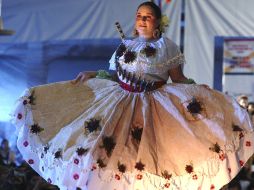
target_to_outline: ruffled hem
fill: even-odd
[[[96,189],[105,189],[129,190],[144,189],[148,190],[171,189],[219,189],[225,184],[229,182],[238,172],[253,152],[253,131],[246,113],[230,98],[225,99],[223,95],[217,95],[216,100],[214,91],[209,92],[196,85],[189,86],[185,85],[167,85],[157,91],[148,94],[142,93],[130,93],[123,90],[114,82],[101,79],[93,79],[88,82],[89,89],[94,92],[91,99],[92,105],[97,104],[101,104],[100,100],[104,100],[106,93],[108,96],[108,101],[107,105],[117,112],[121,110],[125,110],[126,118],[130,110],[119,107],[121,101],[130,98],[130,103],[137,97],[143,99],[151,99],[150,104],[154,101],[164,101],[168,103],[166,107],[172,110],[162,110],[170,113],[182,123],[183,127],[187,127],[186,122],[196,122],[198,128],[199,123],[195,121],[203,120],[205,124],[203,127],[210,126],[214,128],[218,128],[216,135],[220,135],[219,128],[213,118],[205,119],[201,117],[194,117],[186,108],[190,105],[189,101],[193,94],[197,94],[201,91],[204,93],[203,98],[208,93],[214,93],[212,97],[214,103],[223,102],[225,105],[229,103],[234,107],[231,117],[236,117],[240,126],[235,125],[231,132],[232,137],[226,140],[224,146],[215,142],[214,146],[208,147],[212,153],[210,158],[198,166],[196,161],[191,159],[182,166],[185,171],[170,170],[170,168],[160,170],[155,173],[151,172],[146,161],[143,167],[141,160],[136,160],[142,156],[135,155],[134,163],[129,164],[126,171],[123,169],[125,165],[120,162],[111,163],[110,159],[106,159],[108,166],[106,166],[103,159],[99,160],[102,151],[96,152],[96,148],[101,150],[100,140],[111,128],[107,126],[81,137],[74,142],[69,140],[73,145],[68,144],[68,148],[63,149],[59,148],[66,145],[63,139],[71,139],[73,134],[80,131],[75,129],[80,125],[84,126],[84,118],[77,116],[74,123],[64,126],[48,141],[39,134],[48,129],[44,129],[34,116],[36,110],[36,88],[27,90],[19,100],[13,115],[13,121],[16,126],[16,133],[18,136],[18,147],[26,161],[45,179],[50,183],[56,184],[63,189],[65,188],[69,190],[78,187],[90,190],[96,185]],[[168,101],[164,100],[169,98],[167,94],[171,94],[171,102],[178,101],[178,99],[173,99],[174,95],[181,100],[182,109],[185,120],[181,120],[173,105],[169,105]],[[90,113],[96,106],[91,109],[86,110],[86,118],[90,118],[101,113],[100,107],[95,108],[99,110]],[[220,112],[212,114],[207,109],[205,114],[222,119],[228,118]],[[112,155],[116,152],[125,155],[121,148],[116,146]],[[106,118],[110,121],[110,117],[117,117],[114,112],[108,114]],[[67,86],[71,84],[67,82],[59,85]],[[198,161],[199,155],[192,155],[192,159],[196,156]],[[189,132],[198,135],[189,128]],[[136,167],[138,162],[140,162],[141,167]],[[144,104],[142,109],[147,108]],[[119,170],[120,164],[123,168]],[[209,102],[209,95],[206,100]],[[121,120],[117,118],[117,123]],[[182,147],[184,152],[186,147]],[[133,169],[129,169],[131,164]],[[122,118],[121,113],[118,117]],[[203,101],[201,96],[199,100]],[[137,101],[135,107],[137,109]]]

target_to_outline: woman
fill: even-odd
[[[184,62],[184,58],[176,45],[170,40],[160,35],[163,30],[161,23],[161,11],[154,3],[146,2],[138,7],[136,17],[135,32],[138,37],[133,40],[124,40],[110,60],[110,69],[116,70],[118,81],[96,78],[97,72],[82,72],[73,82],[65,82],[36,87],[28,90],[20,100],[14,115],[17,128],[19,148],[27,162],[42,176],[50,183],[58,185],[61,189],[116,190],[150,190],[173,189],[189,190],[208,189],[219,189],[235,176],[253,152],[253,132],[248,115],[233,99],[209,88],[201,85],[195,85],[193,79],[188,79],[182,74],[181,66]],[[166,85],[169,75],[174,83]]]
[[[162,17],[160,8],[155,4],[150,2],[145,2],[147,3],[142,3],[138,8],[136,16],[136,20],[134,34],[139,37],[133,40],[142,43],[155,41],[160,39],[162,34],[161,30],[164,30],[163,26],[159,25]],[[182,56],[181,59],[176,60],[175,62],[177,62],[179,66],[169,69],[171,70],[168,70],[170,77],[173,82],[185,82],[189,83],[195,81],[189,80],[183,75],[181,67],[181,63],[185,62],[184,61]],[[83,72],[78,75],[75,81],[72,82],[76,83],[80,80],[84,82],[85,81],[90,78],[92,78],[96,77],[97,73],[98,72],[89,71],[91,72]],[[174,51],[178,51],[177,53],[181,54],[180,53],[177,46],[172,42],[168,42],[168,44],[174,47],[169,47]],[[114,68],[114,60],[111,60],[111,69]],[[167,39],[162,39],[165,40],[169,40]],[[168,76],[165,78],[168,79]]]

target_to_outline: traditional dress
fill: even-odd
[[[239,171],[254,151],[253,130],[248,114],[232,97],[197,84],[179,84],[173,83],[165,84],[168,79],[168,70],[184,63],[184,58],[176,45],[169,39],[163,37],[156,41],[146,42],[135,40],[125,40],[112,57],[110,61],[110,69],[117,70],[119,82],[97,78],[90,79],[84,84],[74,85],[69,81],[39,86],[26,90],[24,94],[19,100],[13,115],[14,121],[17,127],[18,147],[24,158],[40,175],[50,183],[58,185],[62,190],[163,190],[217,190],[230,181]]]

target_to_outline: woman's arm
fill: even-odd
[[[115,81],[119,80],[118,79],[116,71],[115,73],[114,71],[111,75],[111,77],[109,73],[103,70],[98,70],[100,71],[95,72],[97,71],[86,71],[80,72],[74,80],[72,80],[73,85],[74,84],[77,84],[79,82],[83,83],[87,81],[89,79],[97,77],[100,78],[109,79]]]
[[[190,78],[186,78],[183,73],[182,70],[181,65],[178,66],[169,70],[169,74],[172,81],[172,82],[177,83],[192,84],[196,84],[194,80]],[[201,86],[206,87],[204,88],[210,89],[210,87],[209,86],[205,84],[201,84]]]
[[[110,75],[112,76],[112,80],[118,82],[119,81],[118,76],[116,71],[115,71]]]
[[[91,78],[95,78],[97,74],[97,72],[95,71],[82,71],[84,72],[80,72],[75,79],[71,81],[73,85],[74,84],[77,84],[78,82],[82,82],[82,83],[86,81]]]
[[[169,70],[169,75],[172,81],[172,82],[179,83],[184,83],[189,80],[189,79],[185,77],[182,71],[181,65],[178,66]]]

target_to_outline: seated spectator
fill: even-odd
[[[254,127],[254,102],[249,102],[248,104],[248,108],[247,109],[251,119],[253,125]]]
[[[247,190],[254,190],[254,181],[252,181],[247,188]]]
[[[248,97],[245,95],[240,95],[242,96],[238,96],[237,99],[237,100],[241,107],[245,108],[246,110],[248,106]]]
[[[10,149],[8,140],[7,139],[3,139],[0,146],[0,157],[2,160],[3,164],[7,165],[11,165],[13,166],[17,165],[15,163],[15,153]]]
[[[241,185],[238,179],[234,179],[229,183],[227,188],[229,189],[227,190],[242,190]]]

